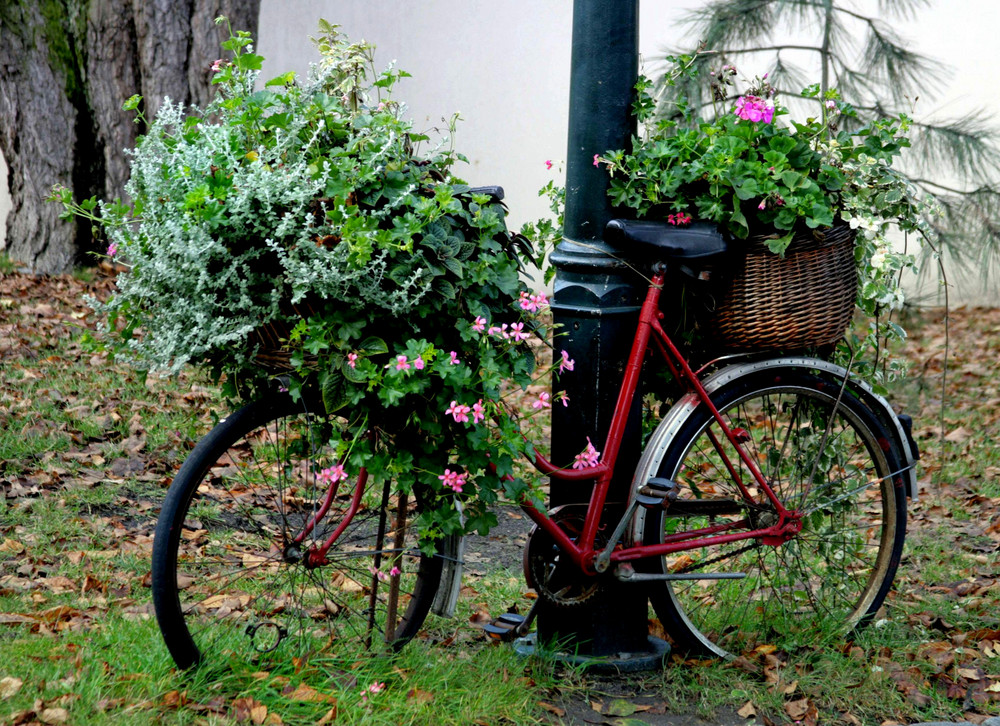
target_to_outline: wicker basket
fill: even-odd
[[[834,343],[841,337],[852,319],[857,290],[857,278],[854,254],[854,230],[843,224],[825,230],[796,234],[784,257],[777,256],[766,247],[766,236],[748,238],[745,254],[726,281],[726,287],[708,323],[708,335],[717,345],[734,350],[785,350],[815,348]]]
[[[289,305],[286,312],[293,322],[288,322],[288,318],[282,319],[260,326],[250,334],[247,341],[248,345],[257,349],[254,359],[261,368],[278,373],[284,373],[292,370],[291,359],[291,351],[287,346],[288,339],[295,322],[295,318],[307,318],[316,313],[316,307],[309,303],[302,303],[294,306]],[[310,356],[306,356],[308,366]]]

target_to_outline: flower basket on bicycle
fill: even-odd
[[[707,323],[710,336],[717,345],[734,350],[787,350],[817,348],[834,343],[841,338],[852,319],[857,291],[857,275],[854,251],[855,232],[845,223],[824,230],[801,232],[795,235],[783,256],[776,255],[767,248],[765,235],[752,236],[746,240],[730,273],[706,303],[710,306]]]

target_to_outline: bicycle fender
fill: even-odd
[[[904,459],[907,495],[914,499],[919,493],[915,465],[915,455],[903,426],[890,404],[864,381],[850,374],[846,368],[823,360],[797,356],[789,356],[732,364],[717,371],[701,382],[709,395],[742,378],[765,371],[802,370],[828,378],[832,385],[845,385],[845,395],[851,395],[863,403],[876,417],[893,439]],[[675,402],[652,434],[638,463],[631,487],[631,498],[635,497],[639,488],[653,475],[654,464],[660,462],[683,424],[701,403],[695,393],[688,393]],[[639,537],[641,530],[642,510],[640,508],[632,527],[632,538]]]
[[[439,547],[439,551],[436,556],[443,558],[443,566],[441,578],[431,609],[434,614],[451,619],[454,615],[461,587],[466,543],[465,536],[454,533],[444,538]]]

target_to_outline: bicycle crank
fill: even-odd
[[[530,531],[524,553],[524,572],[527,584],[535,590],[541,599],[559,607],[574,607],[586,603],[598,593],[602,586],[598,578],[584,574],[572,560],[544,530],[536,526]],[[587,508],[587,504],[571,504],[558,507],[549,513],[550,518],[574,540],[578,539],[582,531]],[[599,531],[595,547],[603,547],[604,539]]]

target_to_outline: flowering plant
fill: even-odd
[[[640,76],[634,110],[641,129],[630,151],[616,150],[594,160],[605,164],[611,176],[609,194],[615,205],[630,208],[639,216],[677,219],[679,215],[710,221],[737,240],[762,234],[772,252],[783,255],[797,231],[819,229],[843,222],[857,230],[856,258],[860,279],[858,305],[871,319],[901,306],[903,298],[898,282],[900,270],[913,264],[913,256],[896,251],[888,236],[893,229],[929,237],[933,204],[919,198],[912,184],[892,165],[909,143],[905,136],[910,120],[885,118],[861,126],[851,105],[844,103],[835,89],[808,88],[803,95],[815,101],[819,112],[803,121],[787,121],[788,111],[778,103],[766,75],[748,82],[745,92],[736,92],[737,70],[726,65],[710,74],[714,106],[706,118],[695,103],[683,97],[664,111],[651,96],[652,81]],[[700,81],[693,69],[693,56],[683,56],[674,60],[662,83],[680,90]],[[902,328],[884,321],[873,326],[863,342],[878,351],[880,337],[902,337]],[[869,378],[879,377],[873,368]]]
[[[527,447],[512,409],[502,399],[511,382],[524,389],[537,369],[528,338],[547,336],[539,317],[548,299],[528,292],[518,274],[533,252],[525,239],[506,231],[503,206],[493,194],[469,189],[450,170],[462,157],[447,146],[417,153],[430,139],[414,130],[391,91],[404,72],[391,69],[375,74],[371,45],[349,43],[330,24],[320,23],[319,60],[304,82],[288,72],[256,88],[262,58],[254,53],[249,35],[240,31],[223,44],[231,57],[212,64],[219,96],[204,109],[184,109],[167,100],[131,155],[130,203],[73,202],[67,190],[55,190],[69,212],[93,219],[109,236],[108,254],[123,266],[113,298],[96,307],[108,315],[104,341],[113,351],[155,368],[176,370],[187,362],[208,366],[235,396],[250,397],[271,382],[259,363],[264,330],[278,330],[291,376],[285,383],[294,397],[318,388],[326,409],[347,421],[333,443],[344,456],[341,462],[318,473],[321,480],[336,482],[366,467],[375,478],[391,477],[400,491],[421,490],[424,543],[464,528],[484,531],[496,521],[488,508],[502,490],[518,498],[529,486],[514,475],[513,462]],[[552,405],[547,395],[534,403],[540,409]],[[365,432],[381,431],[381,447]],[[141,100],[133,97],[125,106],[137,110]]]

